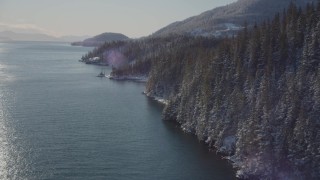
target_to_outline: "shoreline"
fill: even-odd
[[[155,96],[153,96],[149,94],[144,91],[141,93],[150,98],[151,98],[151,99],[156,101],[160,103],[161,104],[166,105],[164,106],[168,105],[169,101],[169,100],[166,99],[161,97]]]
[[[227,161],[232,167],[235,173],[235,178],[238,179],[246,179],[249,177],[240,169],[239,169],[241,162],[239,162],[232,156],[228,155],[227,151],[229,151],[232,143],[225,142],[227,143],[225,144],[227,147],[223,152],[222,147],[210,146],[210,140],[208,139],[204,141],[199,141],[205,143],[209,151],[212,151],[219,155],[222,159]],[[135,77],[130,76],[114,77],[110,75],[106,76],[111,80],[120,81],[124,81],[141,82],[146,83],[148,79],[149,78],[137,76]],[[152,94],[145,92],[147,91],[143,91],[142,94],[151,99],[161,104],[162,105],[166,106],[169,104],[169,100],[162,97],[156,96],[150,95]],[[175,120],[174,123],[178,123],[181,130],[186,133],[194,135],[198,140],[198,136],[194,133],[185,130],[178,121]]]
[[[130,81],[142,83],[147,83],[148,79],[147,77],[143,76],[120,76],[122,77],[109,75],[106,77],[111,80],[122,81]]]

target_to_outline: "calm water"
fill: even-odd
[[[67,44],[22,42],[20,43],[0,43],[0,179],[131,179],[234,179],[234,173],[229,165],[213,153],[208,151],[206,146],[198,142],[194,136],[185,134],[173,124],[161,120],[162,106],[141,94],[144,88],[143,84],[128,82],[117,82],[94,77],[101,71],[101,67],[86,65],[76,61],[90,48],[72,47]]]

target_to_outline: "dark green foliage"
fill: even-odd
[[[72,45],[81,46],[90,46],[95,47],[103,45],[105,42],[122,41],[128,40],[130,39],[126,36],[122,34],[118,33],[103,33],[101,34],[100,34],[91,38],[85,39],[84,41],[78,42],[73,42]]]
[[[292,3],[286,12],[280,17],[278,13],[273,20],[254,26],[252,30],[245,30],[239,33],[237,37],[222,40],[218,46],[198,46],[190,48],[182,46],[173,47],[171,52],[158,58],[152,66],[149,80],[145,91],[151,96],[160,96],[169,99],[169,103],[164,111],[164,119],[178,121],[185,131],[195,133],[200,140],[205,140],[220,151],[232,156],[241,170],[245,173],[255,175],[263,179],[267,178],[274,179],[282,178],[315,179],[320,178],[320,145],[319,78],[320,48],[319,44],[320,30],[320,19],[319,12],[310,4],[305,11],[299,9]],[[235,147],[229,151],[225,151],[224,144],[225,139],[231,136],[236,137]]]
[[[146,85],[146,95],[165,98],[169,101],[162,114],[165,120],[177,121],[185,131],[196,134],[199,139],[205,141],[211,146],[230,157],[239,171],[238,175],[243,177],[247,175],[261,179],[319,179],[320,174],[320,19],[319,6],[310,5],[304,10],[298,8],[292,3],[282,14],[276,14],[272,20],[253,26],[251,30],[246,27],[234,38],[213,39],[202,37],[172,36],[106,44],[90,53],[85,58],[99,56],[106,50],[119,49],[129,60],[127,64],[113,71],[112,76],[148,76],[148,81]]]

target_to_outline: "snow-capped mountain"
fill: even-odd
[[[242,28],[246,21],[249,25],[269,18],[270,20],[274,15],[275,13],[282,12],[292,2],[299,6],[304,6],[308,3],[312,2],[316,2],[316,0],[238,0],[238,1],[225,6],[216,8],[212,10],[207,11],[197,16],[191,17],[182,21],[175,22],[159,30],[152,35],[155,36],[165,36],[169,34],[186,34],[191,35],[212,36],[216,36],[233,33],[233,32]]]

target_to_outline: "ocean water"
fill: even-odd
[[[87,65],[76,61],[91,48],[73,47],[63,43],[31,42],[16,42],[14,43],[0,43],[0,179],[24,179],[28,180],[47,179],[108,179],[112,180],[157,179],[179,179],[183,180],[192,179],[202,180],[209,179],[235,179],[235,174],[230,165],[214,153],[209,151],[207,147],[193,136],[182,132],[176,124],[162,121],[161,117],[162,105],[142,95],[144,84],[140,83],[111,81],[105,78],[99,78],[95,76],[103,69],[97,66]],[[104,67],[106,73],[110,72],[110,68]]]

